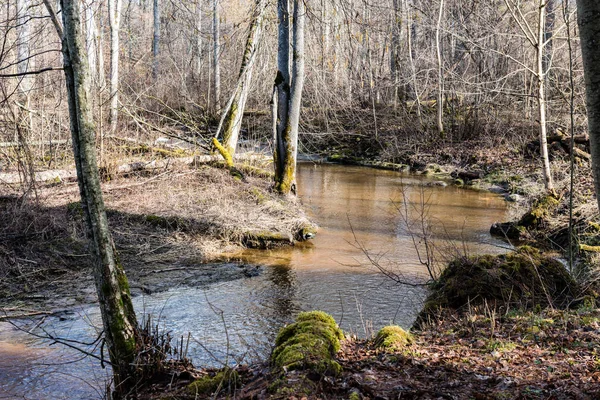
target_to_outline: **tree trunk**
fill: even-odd
[[[596,196],[600,210],[600,47],[598,47],[598,39],[600,36],[600,3],[596,0],[577,0],[578,23],[579,27],[586,88],[586,99],[588,118],[588,125],[590,140],[590,145],[592,160],[592,168],[594,176]]]
[[[196,5],[196,13],[195,40],[195,52],[196,56],[195,65],[195,73],[197,77],[200,77],[202,70],[202,0],[197,0]]]
[[[96,84],[98,83],[97,40],[97,28],[95,22],[95,18],[93,6],[93,2],[89,0],[85,0],[83,5],[85,10],[85,21],[86,33],[85,38],[88,61],[88,65],[92,81]]]
[[[444,0],[440,0],[437,24],[436,27],[436,49],[438,73],[438,82],[437,105],[437,125],[438,133],[441,138],[445,137],[443,121],[443,97],[444,89],[443,64],[440,33],[444,8]]]
[[[220,97],[221,97],[220,78],[220,26],[219,3],[219,0],[213,0],[213,90],[215,111],[219,112],[221,108]]]
[[[155,80],[158,76],[159,63],[158,59],[159,55],[160,39],[160,4],[159,0],[153,0],[153,44],[152,48],[153,52],[153,64],[152,73]]]
[[[288,0],[278,0],[279,20],[278,74],[275,82],[278,92],[278,105],[277,110],[278,120],[276,136],[276,143],[274,156],[275,164],[275,189],[282,194],[296,194],[296,166],[298,139],[298,130],[301,106],[301,99],[305,76],[304,67],[304,31],[306,12],[303,0],[294,0],[293,23],[293,50],[290,54],[289,37],[289,5]],[[292,68],[291,79],[289,75],[290,55],[292,55]]]
[[[267,0],[256,0],[256,4],[251,23],[238,79],[237,85],[227,106],[224,115],[223,145],[230,155],[234,155],[236,150],[246,102],[251,83],[252,75],[258,47],[261,39],[262,31],[262,21],[267,4]]]
[[[118,102],[119,68],[119,29],[120,25],[122,0],[109,0],[108,5],[110,32],[110,88],[110,131],[111,135],[115,134],[117,126],[118,114]]]
[[[544,40],[546,8],[546,0],[539,0],[538,21],[538,38],[536,51],[537,71],[537,76],[538,90],[537,97],[540,128],[540,147],[543,166],[542,168],[545,187],[547,191],[553,190],[553,184],[550,166],[547,141],[546,101],[546,83],[544,65]]]
[[[17,20],[17,74],[26,74],[27,72],[35,69],[34,63],[31,54],[30,44],[32,39],[31,35],[32,35],[30,27],[33,21],[28,21],[29,17],[28,18],[32,6],[30,0],[17,0],[16,6]],[[26,97],[28,97],[34,83],[34,75],[25,75],[18,78],[19,79],[18,88],[20,93]]]
[[[90,83],[85,47],[81,40],[79,1],[61,0],[64,32],[63,43],[63,54],[73,148],[82,205],[87,224],[91,247],[95,260],[94,275],[104,329],[104,334],[113,370],[115,382],[115,396],[122,399],[136,383],[134,362],[136,353],[136,334],[137,324],[126,277],[123,268],[119,263],[113,241],[109,229],[101,191],[95,152],[95,128],[88,98]]]

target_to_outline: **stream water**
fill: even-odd
[[[300,311],[318,309],[331,313],[345,331],[364,337],[391,322],[410,328],[426,294],[421,287],[399,283],[385,276],[377,268],[377,264],[407,283],[422,282],[428,279],[427,269],[419,262],[419,251],[423,257],[422,222],[427,223],[429,235],[440,251],[434,252],[439,260],[457,253],[496,253],[505,251],[505,244],[491,237],[488,232],[491,223],[504,219],[507,207],[501,197],[494,194],[438,185],[426,177],[372,169],[332,165],[317,165],[306,163],[299,166],[298,183],[301,198],[311,218],[321,226],[315,240],[292,247],[268,251],[247,251],[238,256],[247,262],[265,265],[265,272],[257,277],[216,284],[204,289],[180,287],[148,296],[139,296],[134,299],[137,314],[152,315],[162,328],[177,338],[190,333],[188,356],[198,365],[219,365],[223,363],[249,362],[266,357],[277,331]],[[98,361],[45,339],[39,339],[0,321],[0,399],[85,399],[102,398],[109,372],[100,368]],[[97,307],[82,307],[58,318],[52,317],[19,323],[25,329],[40,335],[52,335],[82,342],[91,342],[97,337],[101,323]],[[93,352],[95,347],[76,344]]]

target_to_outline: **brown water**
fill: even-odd
[[[240,256],[248,261],[267,265],[265,272],[259,277],[215,284],[204,288],[175,287],[167,292],[134,298],[137,312],[160,318],[162,327],[177,336],[191,332],[190,354],[197,365],[215,365],[221,363],[246,362],[266,357],[278,329],[302,310],[319,309],[330,312],[345,330],[364,337],[391,321],[409,328],[426,294],[421,287],[400,284],[384,277],[372,265],[365,253],[389,270],[402,275],[402,281],[423,282],[429,276],[418,260],[419,237],[410,235],[409,231],[420,231],[422,210],[426,209],[432,237],[441,250],[440,259],[457,251],[477,253],[505,251],[502,244],[487,234],[491,223],[504,219],[506,208],[504,201],[497,195],[451,187],[428,186],[433,182],[423,177],[357,167],[303,164],[299,169],[298,183],[301,198],[311,218],[321,226],[315,240],[298,246],[270,251],[246,251]],[[101,398],[109,371],[100,369],[97,361],[88,358],[80,360],[80,354],[32,337],[4,323],[0,323],[0,399],[84,399]],[[92,341],[97,335],[100,319],[95,306],[75,310],[61,318],[48,318],[33,332],[42,333],[41,329],[58,336],[85,341]],[[38,321],[19,322],[29,329],[38,325]],[[399,210],[407,209],[409,218],[405,219]]]

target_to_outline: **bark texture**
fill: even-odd
[[[304,31],[306,12],[304,2],[300,0],[293,0],[293,51],[290,51],[289,38],[289,4],[287,0],[279,0],[278,5],[279,25],[278,70],[275,85],[277,92],[277,120],[275,134],[276,141],[274,154],[275,174],[275,189],[282,194],[296,193],[296,165],[298,142],[298,130],[302,96],[305,74]],[[290,59],[292,69],[290,77]]]
[[[119,73],[119,30],[121,18],[121,12],[122,0],[108,0],[108,5],[110,32],[110,101],[110,131],[113,136],[116,132],[118,116],[118,95]]]
[[[104,329],[104,336],[109,353],[115,380],[115,397],[122,399],[135,384],[136,329],[137,323],[131,300],[127,279],[118,259],[108,224],[101,190],[95,151],[95,128],[88,98],[90,83],[85,47],[81,39],[79,1],[61,0],[64,35],[62,44],[73,148],[81,199],[92,249],[95,259],[94,275]]]
[[[596,0],[577,0],[578,22],[580,34],[586,89],[586,98],[588,117],[588,124],[592,162],[597,201],[600,210],[600,3]]]
[[[246,102],[251,84],[253,70],[259,43],[262,35],[262,23],[267,4],[267,0],[257,0],[256,3],[244,52],[237,84],[234,92],[227,105],[224,115],[223,140],[223,144],[228,153],[234,155],[236,150]]]

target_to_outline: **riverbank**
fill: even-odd
[[[171,166],[157,171],[147,171],[118,177],[103,184],[107,212],[115,243],[129,279],[133,293],[151,293],[182,285],[202,286],[221,281],[251,277],[261,273],[262,267],[229,260],[229,255],[248,247],[264,248],[292,244],[304,234],[317,228],[305,216],[297,199],[279,197],[270,190],[270,180],[247,173],[243,179],[232,176],[228,170],[207,165],[192,168]],[[0,198],[0,219],[7,222],[0,230],[0,307],[13,309],[10,314],[18,315],[22,309],[48,311],[96,301],[96,296],[91,273],[92,259],[88,251],[77,183],[64,182],[37,186],[37,197],[24,202],[16,193],[7,190]]]
[[[410,335],[410,343],[391,348],[381,347],[377,341],[345,337],[334,359],[341,369],[337,374],[306,370],[291,370],[282,374],[269,364],[239,367],[228,375],[219,374],[219,370],[198,370],[183,368],[173,371],[142,391],[140,399],[162,399],[166,398],[189,399],[209,398],[270,399],[508,399],[595,399],[600,396],[600,375],[597,355],[600,350],[600,312],[596,309],[583,306],[576,310],[510,311],[500,314],[489,310],[475,308],[467,314],[446,313],[433,323],[424,326]],[[208,384],[200,391],[191,389],[191,383],[199,379]],[[217,382],[211,387],[208,382]]]

